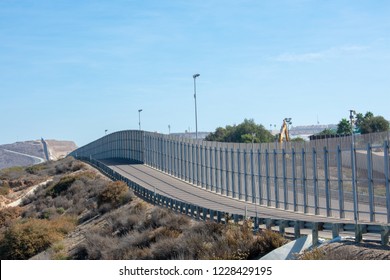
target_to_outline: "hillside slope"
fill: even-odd
[[[3,199],[3,210],[0,206],[0,259],[97,259],[101,260],[122,259],[154,259],[158,260],[171,259],[256,259],[289,241],[276,233],[265,229],[255,234],[251,229],[251,220],[241,225],[231,223],[225,224],[197,221],[164,208],[150,204],[137,197],[123,182],[113,182],[88,165],[69,157],[58,161],[51,161],[25,168],[13,168],[0,170],[0,201]],[[305,259],[390,259],[390,247],[377,244],[356,244],[350,243],[333,244],[320,250],[316,250],[300,258]],[[4,207],[17,200],[24,196],[22,203],[15,207]],[[43,182],[40,187],[34,187]]]
[[[76,149],[77,147],[75,143],[71,141],[47,140],[42,139],[40,140],[17,142],[12,144],[8,144],[0,145],[0,170],[6,168],[16,166],[29,166],[49,160],[56,160],[64,157],[72,151]]]

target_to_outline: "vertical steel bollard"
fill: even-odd
[[[235,199],[237,197],[235,189],[235,173],[234,156],[234,150],[235,149],[231,148],[231,183],[232,195]]]
[[[313,146],[312,154],[313,172],[313,176],[314,194],[314,213],[315,215],[319,215],[319,196],[318,187],[317,160],[317,153],[315,148]]]
[[[229,164],[228,153],[228,149],[226,146],[225,151],[225,174],[226,190],[226,194],[227,196],[231,196],[231,188],[229,182]]]
[[[298,211],[297,187],[296,168],[296,153],[294,148],[292,148],[292,179],[293,197],[293,209],[294,211]]]
[[[331,210],[331,198],[329,182],[330,181],[329,176],[329,154],[327,148],[328,147],[324,147],[324,151],[323,149],[324,155],[324,165],[325,181],[325,185],[326,203],[326,213],[328,217],[332,215]]]
[[[241,173],[240,156],[241,158],[240,153],[240,149],[237,149],[237,168],[238,184],[238,198],[241,199],[242,199],[241,180]]]
[[[208,190],[210,189],[209,176],[210,174],[209,169],[211,168],[210,165],[211,165],[209,155],[208,148],[206,145],[205,150],[205,173],[206,189]]]
[[[254,151],[252,147],[250,155],[251,169],[251,185],[252,199],[252,203],[257,203],[257,198],[255,182],[254,162]]]
[[[352,141],[351,148],[351,157],[352,177],[352,189],[353,195],[354,215],[354,219],[356,227],[357,228],[358,228],[357,223],[359,219],[359,215],[358,198],[357,188],[356,173],[356,163],[355,146],[354,141]],[[354,136],[352,134],[352,140]],[[357,238],[358,238],[357,234],[356,237]]]
[[[385,141],[384,146],[384,165],[385,179],[386,197],[387,217],[387,223],[390,223],[390,187],[389,168],[389,142],[387,141]]]
[[[281,207],[279,205],[279,194],[278,177],[278,160],[277,153],[276,149],[273,150],[274,168],[274,187],[275,203],[275,207],[277,208]]]
[[[221,146],[219,150],[220,166],[220,180],[221,194],[225,194],[226,196],[226,181],[224,185],[223,182],[223,177],[224,179],[223,174],[223,150]]]
[[[204,170],[204,145],[201,145],[200,148],[200,175],[201,181],[200,185],[203,189],[205,185]]]
[[[244,171],[244,197],[245,201],[248,201],[248,195],[247,178],[247,152],[246,147],[243,153],[243,157],[244,163],[243,161]]]
[[[196,149],[195,151],[196,157],[195,156],[196,161],[196,183],[199,187],[200,183],[199,176],[200,171],[199,164],[199,146],[200,145],[196,144]]]
[[[282,162],[283,180],[283,184],[284,208],[286,211],[289,207],[288,206],[288,192],[287,177],[286,156],[286,152],[284,148],[282,150]]]
[[[258,176],[258,191],[259,203],[261,206],[263,197],[262,184],[262,177],[261,162],[262,164],[261,158],[261,154],[260,150],[257,150],[257,154],[258,162],[257,160]]]
[[[217,148],[215,145],[214,150],[214,160],[215,176],[215,190],[217,193],[220,192],[220,185],[218,181],[218,161],[217,152]]]
[[[339,193],[338,197],[339,201],[339,217],[343,219],[344,218],[345,218],[344,199],[343,179],[342,164],[342,152],[340,146],[341,145],[338,145],[337,150],[337,158],[338,178],[338,185]]]
[[[370,222],[374,222],[375,220],[375,210],[374,197],[373,180],[373,176],[372,163],[373,165],[372,158],[372,148],[370,143],[368,143],[367,146],[367,163],[368,183],[368,190],[369,202]]]
[[[192,163],[192,184],[196,185],[196,176],[195,159],[195,148],[194,144],[191,144],[192,155],[191,159]]]
[[[270,186],[270,182],[269,167],[269,154],[268,149],[266,149],[265,154],[266,174],[266,189],[267,195],[266,193],[267,199],[267,206],[271,206]]]
[[[214,175],[213,166],[215,169],[215,161],[213,160],[213,156],[212,147],[210,147],[209,152],[210,168],[210,190],[213,191],[214,191],[214,181],[213,179]]]

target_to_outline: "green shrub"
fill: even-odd
[[[68,189],[73,183],[76,180],[75,177],[71,176],[65,176],[60,179],[60,181],[53,186],[50,191],[52,196],[55,197],[68,190]]]
[[[0,187],[0,195],[1,195],[5,196],[9,194],[10,190],[11,190],[8,183],[7,182],[3,182],[3,183]]]
[[[23,209],[17,206],[18,207],[10,207],[0,210],[0,228],[7,225],[8,224],[15,219],[21,215],[22,210]]]
[[[36,219],[29,219],[17,222],[10,226],[5,232],[3,238],[0,243],[0,255],[1,259],[16,259],[20,260],[27,259],[39,253],[48,248],[54,243],[59,241],[68,233],[74,229],[75,225],[75,219],[72,217],[63,216],[53,221]]]
[[[110,182],[103,190],[98,196],[98,206],[100,209],[100,206],[107,204],[114,206],[112,207],[117,207],[126,202],[130,201],[132,199],[128,196],[130,195],[130,191],[128,187],[125,182],[119,181],[115,181],[117,182]]]

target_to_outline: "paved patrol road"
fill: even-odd
[[[262,206],[236,199],[224,196],[220,194],[207,190],[166,174],[151,167],[141,164],[131,164],[112,159],[108,160],[100,160],[106,165],[123,176],[144,187],[157,193],[179,200],[207,208],[235,214],[245,215],[247,209],[247,216],[256,217],[256,211],[259,218],[267,218],[293,220],[300,220],[308,222],[346,223],[354,224],[353,213],[349,213],[348,218],[342,219],[311,214],[307,214],[269,207]],[[365,225],[371,223],[364,221]]]

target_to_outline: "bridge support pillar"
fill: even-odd
[[[389,243],[390,227],[390,226],[382,226],[381,231],[381,244],[385,246],[387,246]]]

